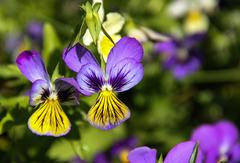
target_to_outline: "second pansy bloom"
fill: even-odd
[[[63,55],[63,59],[70,69],[78,73],[77,76],[77,81],[79,85],[81,92],[85,95],[91,95],[94,93],[99,93],[98,97],[95,104],[93,105],[88,113],[88,121],[94,126],[101,129],[106,130],[111,129],[119,125],[124,121],[130,117],[130,112],[127,106],[117,98],[116,93],[121,92],[128,90],[133,87],[137,84],[142,80],[144,74],[144,70],[141,62],[143,57],[143,49],[140,43],[136,39],[128,37],[123,37],[111,50],[107,59],[106,68],[105,70],[102,70],[99,64],[93,54],[88,50],[84,47],[79,44],[77,44]]]

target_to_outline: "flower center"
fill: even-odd
[[[103,91],[112,91],[113,90],[112,86],[108,84],[104,84],[101,89]]]
[[[54,101],[58,100],[58,96],[56,91],[52,91],[49,96],[48,99],[49,100]]]
[[[127,157],[128,157],[129,150],[125,149],[124,149],[120,152],[119,156],[121,163],[129,163],[129,161]]]

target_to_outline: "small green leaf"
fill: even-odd
[[[59,63],[58,63],[55,68],[52,75],[51,81],[55,81],[57,79],[61,77],[59,67]]]
[[[60,48],[61,45],[58,37],[54,28],[50,23],[46,23],[45,25],[44,23],[43,34],[44,37],[43,42],[43,57],[46,63],[48,62],[51,54],[53,52],[57,49]]]
[[[161,154],[157,163],[163,163],[163,159],[162,154]]]
[[[3,120],[0,121],[0,135],[7,131],[9,129],[14,125],[14,120],[10,113],[7,113],[5,117],[1,119]]]
[[[196,163],[196,161],[198,153],[199,144],[197,142],[196,145],[194,147],[192,154],[190,158],[189,163]]]

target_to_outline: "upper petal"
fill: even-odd
[[[70,69],[76,72],[80,72],[79,71],[83,65],[88,64],[98,65],[98,63],[96,59],[92,53],[87,49],[78,43],[77,43],[68,51],[64,51],[63,55],[63,59],[64,61]]]
[[[177,42],[173,40],[168,40],[170,41],[160,42],[154,45],[156,46],[154,47],[156,52],[163,53],[167,54],[169,57],[174,56],[177,54],[178,47]]]
[[[156,149],[152,149],[147,147],[139,147],[137,148],[136,148],[129,152],[128,157],[128,161],[129,159],[130,163],[156,163],[156,156],[157,152]]]
[[[33,82],[40,79],[42,80],[49,81],[49,77],[44,64],[39,53],[35,51],[22,51],[24,52],[20,53],[16,60],[16,63],[18,67],[22,73],[26,78],[32,82]]]
[[[79,85],[80,89],[80,92],[87,96],[99,91],[103,85],[104,83],[104,76],[102,70],[101,70],[99,65],[91,64],[87,64],[83,66],[82,67],[78,73],[77,76],[77,81]]]
[[[138,62],[135,61],[137,60],[129,59],[124,59],[107,71],[108,79],[108,83],[113,87],[114,91],[118,92],[122,92],[128,90],[137,84],[142,80],[144,74],[144,70],[142,64]]]
[[[188,142],[183,142],[179,144],[178,144],[170,150],[170,151],[167,155],[164,161],[164,163],[189,163],[189,161],[191,157],[194,147],[196,144],[195,142],[191,141],[186,141]],[[202,163],[203,161],[203,155],[201,150],[199,147],[198,151],[196,163]]]
[[[199,142],[200,146],[204,153],[206,153],[211,150],[218,151],[220,138],[219,135],[218,130],[217,132],[216,128],[211,125],[205,124],[207,125],[202,125],[197,128],[194,130],[192,135],[191,140],[198,142]]]
[[[143,49],[141,45],[135,38],[127,37],[122,37],[111,50],[108,57],[107,61],[106,70],[108,71],[122,60],[125,59],[133,59],[137,62],[141,62],[143,57]]]
[[[233,146],[237,141],[238,137],[238,130],[236,126],[232,123],[228,121],[221,121],[217,123],[216,122],[215,126],[218,131],[218,133],[220,137],[220,149],[219,149],[221,154],[226,154]]]
[[[113,13],[109,13],[106,15],[106,19],[107,19],[103,24],[103,26],[108,33],[108,34],[112,35],[110,34],[115,34],[119,32],[120,32],[120,31],[122,28],[125,22],[124,16],[123,18],[119,13],[115,12],[111,12]]]

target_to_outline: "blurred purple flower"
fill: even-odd
[[[228,121],[220,121],[216,123],[211,125],[212,124],[205,124],[200,126],[196,129],[194,131],[191,139],[200,143],[200,146],[205,156],[206,163],[215,163],[219,161],[220,160],[224,160],[229,162],[230,163],[235,163],[240,161],[240,144],[237,143],[238,137],[239,135],[237,127],[232,123]]]
[[[27,50],[25,49],[21,49],[24,48],[24,37],[27,36],[31,39],[31,41],[33,48],[41,49],[43,44],[43,25],[41,22],[35,21],[31,21],[33,22],[29,22],[25,29],[25,30],[20,33],[8,34],[6,35],[5,44],[5,51],[8,53],[12,54],[14,53],[18,53],[23,50]]]
[[[127,156],[129,151],[136,147],[137,143],[137,139],[134,137],[129,137],[128,139],[124,139],[119,141],[112,146],[111,148],[104,152],[98,153],[95,157],[93,162],[96,163],[111,163],[113,159],[117,157],[123,162],[127,160]]]
[[[86,163],[86,161],[82,160],[79,156],[75,156],[77,157],[72,158],[71,163]]]
[[[184,39],[180,40],[173,38],[169,40],[164,42],[160,42],[155,45],[155,51],[159,53],[163,53],[165,55],[164,68],[168,69],[172,72],[176,79],[180,80],[186,77],[186,76],[195,72],[200,68],[201,64],[201,53],[197,48],[196,50],[196,46],[205,36],[206,35],[202,33],[198,33],[185,37]]]
[[[33,21],[29,22],[26,28],[26,32],[30,39],[36,43],[34,44],[40,45],[38,46],[42,47],[43,37],[43,24],[41,22],[37,21]]]
[[[169,152],[164,160],[164,163],[189,163],[194,147],[196,143],[192,141],[187,141],[178,144],[169,151],[171,152]],[[130,162],[131,163],[156,163],[157,152],[156,149],[152,149],[147,147],[139,147],[129,152],[128,159]],[[203,156],[200,147],[198,151],[196,163],[202,163],[203,159]]]

